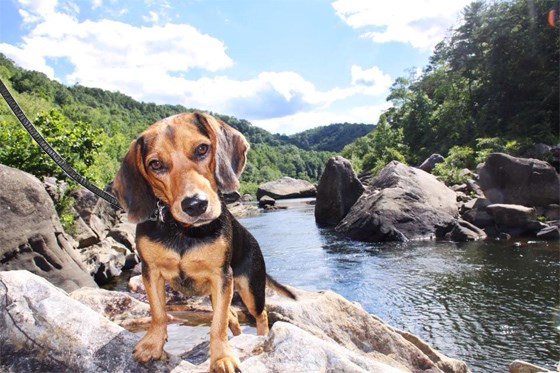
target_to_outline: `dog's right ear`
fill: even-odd
[[[127,153],[124,158],[115,178],[113,186],[113,192],[121,205],[128,214],[128,220],[132,223],[140,223],[149,219],[157,207],[157,201],[151,189],[139,168],[144,167],[142,159],[141,150],[144,138],[140,137],[132,142]]]

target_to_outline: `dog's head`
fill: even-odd
[[[129,221],[139,223],[148,220],[157,208],[158,199],[168,207],[174,219],[185,226],[200,226],[206,224],[219,217],[221,213],[221,203],[217,192],[229,193],[239,188],[239,177],[244,168],[249,145],[244,136],[232,127],[208,114],[196,113],[184,113],[158,121],[149,127],[132,142],[119,170],[115,178],[113,190],[121,205],[128,213]]]

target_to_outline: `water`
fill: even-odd
[[[267,272],[281,282],[309,290],[331,289],[350,300],[359,302],[364,308],[393,326],[414,333],[448,356],[466,361],[473,372],[507,372],[509,363],[517,359],[525,360],[554,370],[560,359],[560,248],[557,242],[525,242],[517,248],[512,241],[497,243],[493,242],[463,243],[423,242],[400,244],[367,244],[347,240],[326,229],[316,228],[313,215],[313,206],[303,201],[280,202],[289,209],[241,219],[241,223],[250,230],[260,243],[267,265]]]

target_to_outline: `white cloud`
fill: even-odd
[[[92,9],[96,9],[102,6],[103,2],[103,0],[92,0]]]
[[[21,8],[18,13],[22,16],[23,21],[25,24],[34,23],[50,16],[55,12],[55,8],[57,4],[57,0],[21,0],[19,1]]]
[[[374,66],[368,69],[364,69],[354,64],[351,68],[352,85],[358,88],[362,93],[372,95],[379,95],[387,92],[392,83],[392,78],[378,67]]]
[[[314,126],[346,121],[375,123],[382,107],[361,107],[341,113],[332,111],[332,104],[358,95],[377,96],[387,94],[392,78],[376,66],[366,68],[355,65],[348,71],[340,73],[349,75],[348,85],[321,91],[312,83],[294,71],[265,71],[247,79],[233,79],[224,74],[217,75],[211,74],[224,70],[233,64],[222,41],[200,32],[190,25],[168,23],[163,25],[137,26],[109,19],[78,21],[74,15],[79,9],[61,6],[54,0],[20,0],[22,11],[27,13],[32,26],[20,45],[0,44],[0,51],[24,68],[41,71],[53,79],[56,73],[48,63],[61,58],[70,69],[62,78],[68,84],[77,84],[122,92],[138,100],[159,103],[177,103],[189,107],[229,114],[249,120],[277,132],[297,132]],[[211,73],[196,79],[189,77],[192,68]],[[162,21],[157,13],[150,11],[151,22]],[[93,7],[102,5],[102,0],[93,0]],[[165,9],[166,1],[156,3]]]
[[[39,54],[35,54],[32,52],[27,52],[21,49],[9,44],[4,43],[0,43],[0,52],[4,54],[11,59],[17,63],[18,65],[30,70],[34,70],[42,72],[50,78],[54,80],[54,69],[46,64],[46,60]],[[25,61],[25,63],[21,63],[21,61]]]
[[[226,48],[220,40],[200,32],[190,25],[182,24],[168,24],[161,26],[139,27],[116,21],[108,20],[78,22],[73,16],[55,10],[57,5],[55,1],[22,0],[22,11],[27,14],[27,21],[37,23],[32,30],[24,37],[22,45],[14,46],[4,44],[0,45],[0,51],[24,68],[39,70],[52,77],[53,69],[47,66],[46,58],[66,58],[75,69],[65,77],[67,83],[79,82],[85,84],[121,91],[127,88],[113,83],[111,78],[116,77],[121,82],[126,79],[143,80],[151,74],[171,76],[175,72],[182,72],[195,68],[214,72],[230,66],[233,62],[226,52]]]
[[[154,11],[149,11],[148,15],[142,17],[145,22],[152,23],[157,23],[159,19],[159,14]]]
[[[382,43],[393,41],[407,43],[418,49],[429,49],[442,40],[448,30],[458,18],[459,13],[471,0],[425,0],[407,1],[341,0],[337,0],[331,3],[337,14],[345,23],[354,28],[373,28],[373,30],[365,32],[361,36],[371,39],[375,42]]]
[[[379,105],[363,106],[354,108],[347,111],[341,112],[329,110],[315,110],[297,113],[287,116],[262,120],[254,120],[252,123],[273,133],[292,134],[316,127],[336,123],[365,123],[376,124],[380,115],[392,105],[386,102]]]

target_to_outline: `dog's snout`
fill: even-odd
[[[208,200],[206,197],[199,194],[197,194],[192,197],[188,197],[183,199],[181,203],[181,207],[185,213],[192,217],[197,217],[203,214],[206,210],[208,206]]]

